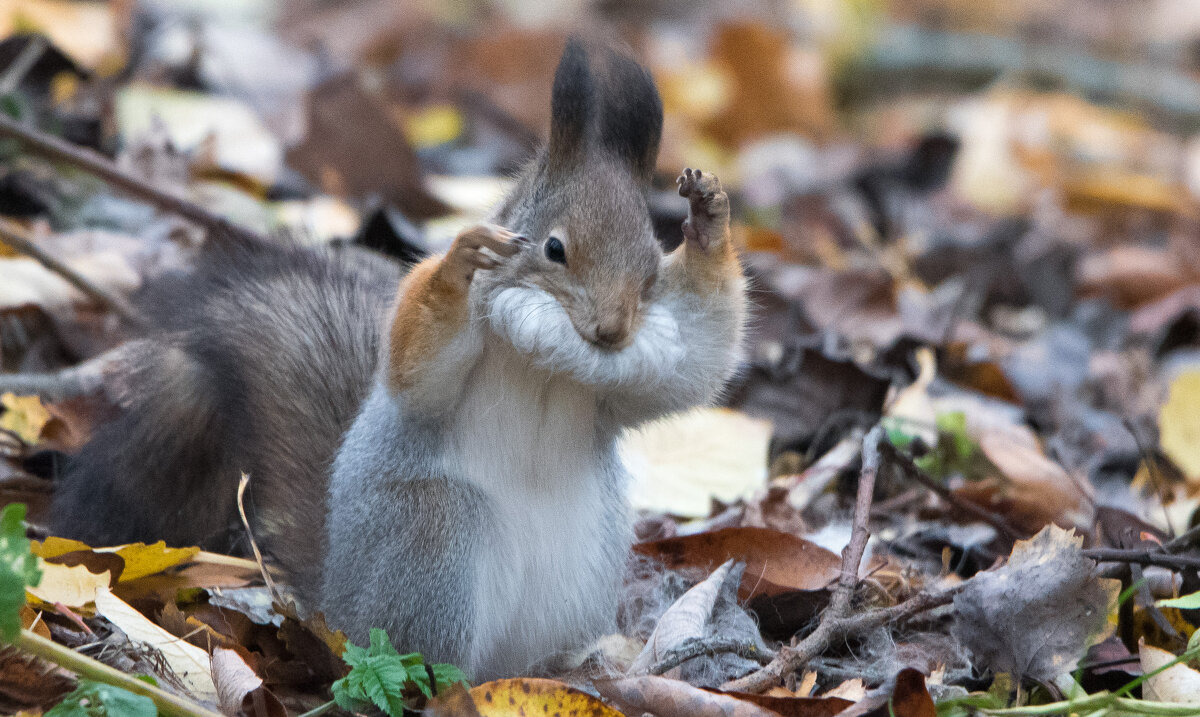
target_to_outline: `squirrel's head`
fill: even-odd
[[[500,208],[492,221],[529,238],[533,246],[507,261],[503,268],[487,273],[492,291],[515,287],[532,289],[544,304],[548,295],[569,319],[579,337],[601,352],[617,352],[632,344],[644,321],[655,287],[662,251],[655,238],[644,194],[655,165],[662,128],[662,104],[649,72],[634,61],[607,48],[589,52],[580,41],[572,39],[567,45],[555,75],[552,98],[550,142],[520,177],[517,187]]]

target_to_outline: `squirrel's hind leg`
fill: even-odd
[[[490,516],[487,498],[474,485],[446,478],[423,478],[376,484],[352,501],[338,501],[336,486],[330,513],[330,545],[320,606],[334,627],[344,630],[354,643],[366,644],[372,627],[384,628],[400,653],[421,652],[428,663],[449,662],[471,672],[476,651],[476,574]]]

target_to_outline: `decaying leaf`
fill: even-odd
[[[952,632],[990,669],[1044,682],[1074,669],[1088,647],[1104,639],[1113,629],[1107,618],[1115,608],[1120,581],[1100,578],[1095,563],[1081,553],[1082,538],[1051,524],[1029,540],[1017,542],[1006,566],[976,575],[955,598],[956,621]]]
[[[734,587],[740,582],[743,566],[736,565],[732,559],[724,563],[707,578],[691,588],[682,596],[663,614],[643,649],[627,672],[633,675],[644,674],[670,651],[685,642],[702,638],[705,633],[705,626],[711,618],[713,608],[720,593],[731,581]]]
[[[516,717],[520,715],[559,714],[567,715],[573,713],[598,717],[621,717],[620,713],[594,697],[558,681],[546,679],[522,678],[498,680],[482,684],[470,690],[470,695],[481,717]]]
[[[634,548],[638,553],[661,560],[668,568],[700,567],[708,570],[732,558],[747,563],[739,595],[744,599],[759,594],[777,594],[791,590],[813,590],[827,587],[840,575],[841,559],[836,554],[811,542],[795,536],[764,528],[728,528],[711,532],[638,544]]]

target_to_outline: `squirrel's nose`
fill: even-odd
[[[627,331],[623,322],[602,322],[597,324],[594,330],[594,342],[604,348],[613,348],[623,344],[627,337]]]

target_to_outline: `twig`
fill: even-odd
[[[172,694],[75,651],[25,629],[17,639],[16,646],[20,649],[87,678],[103,682],[149,698],[154,702],[161,714],[177,717],[221,717],[198,704]]]
[[[219,241],[265,241],[264,237],[250,229],[235,224],[198,204],[156,187],[142,179],[124,171],[107,158],[95,152],[25,126],[0,112],[0,137],[15,139],[25,145],[27,150],[51,159],[76,166],[98,177],[127,194],[159,208],[179,215],[207,229],[212,237]]]
[[[1152,565],[1169,568],[1173,570],[1200,570],[1200,558],[1169,554],[1156,549],[1150,550],[1103,548],[1090,548],[1082,551],[1085,556],[1099,562],[1133,563],[1143,565]]]
[[[57,274],[93,300],[111,310],[135,328],[144,328],[146,324],[144,320],[122,296],[97,285],[39,247],[18,224],[7,219],[0,218],[0,241],[17,251],[32,258],[49,270]]]
[[[772,662],[758,671],[722,686],[727,691],[760,692],[779,682],[783,676],[800,668],[810,659],[827,649],[835,635],[839,634],[850,611],[852,598],[858,582],[858,571],[869,538],[868,521],[880,456],[879,448],[884,436],[882,426],[876,425],[863,440],[862,467],[857,492],[851,539],[842,553],[842,571],[828,606],[823,613],[816,629],[795,647],[784,646]]]
[[[660,661],[650,668],[649,674],[660,675],[690,660],[703,655],[713,655],[723,653],[732,653],[744,658],[756,661],[763,665],[769,664],[776,656],[773,652],[760,650],[755,644],[742,640],[719,637],[714,639],[694,638],[685,641],[665,654]]]
[[[1163,511],[1163,516],[1170,534],[1175,535],[1176,533],[1171,517],[1170,512],[1167,508],[1169,502],[1164,480],[1158,471],[1157,462],[1152,450],[1144,442],[1142,436],[1130,418],[1124,418],[1123,425],[1133,438],[1153,484]]]
[[[1191,547],[1200,537],[1200,523],[1162,545],[1162,549],[1167,552],[1177,552]]]
[[[47,47],[46,39],[40,35],[35,35],[30,37],[29,41],[5,71],[0,80],[0,95],[8,95],[15,91],[29,72],[42,56]]]
[[[901,469],[907,478],[920,484],[954,507],[994,527],[1007,538],[1014,541],[1028,537],[1009,523],[1002,517],[972,502],[961,498],[927,474],[906,455],[889,442],[885,441],[880,446],[880,452],[885,460]]]

